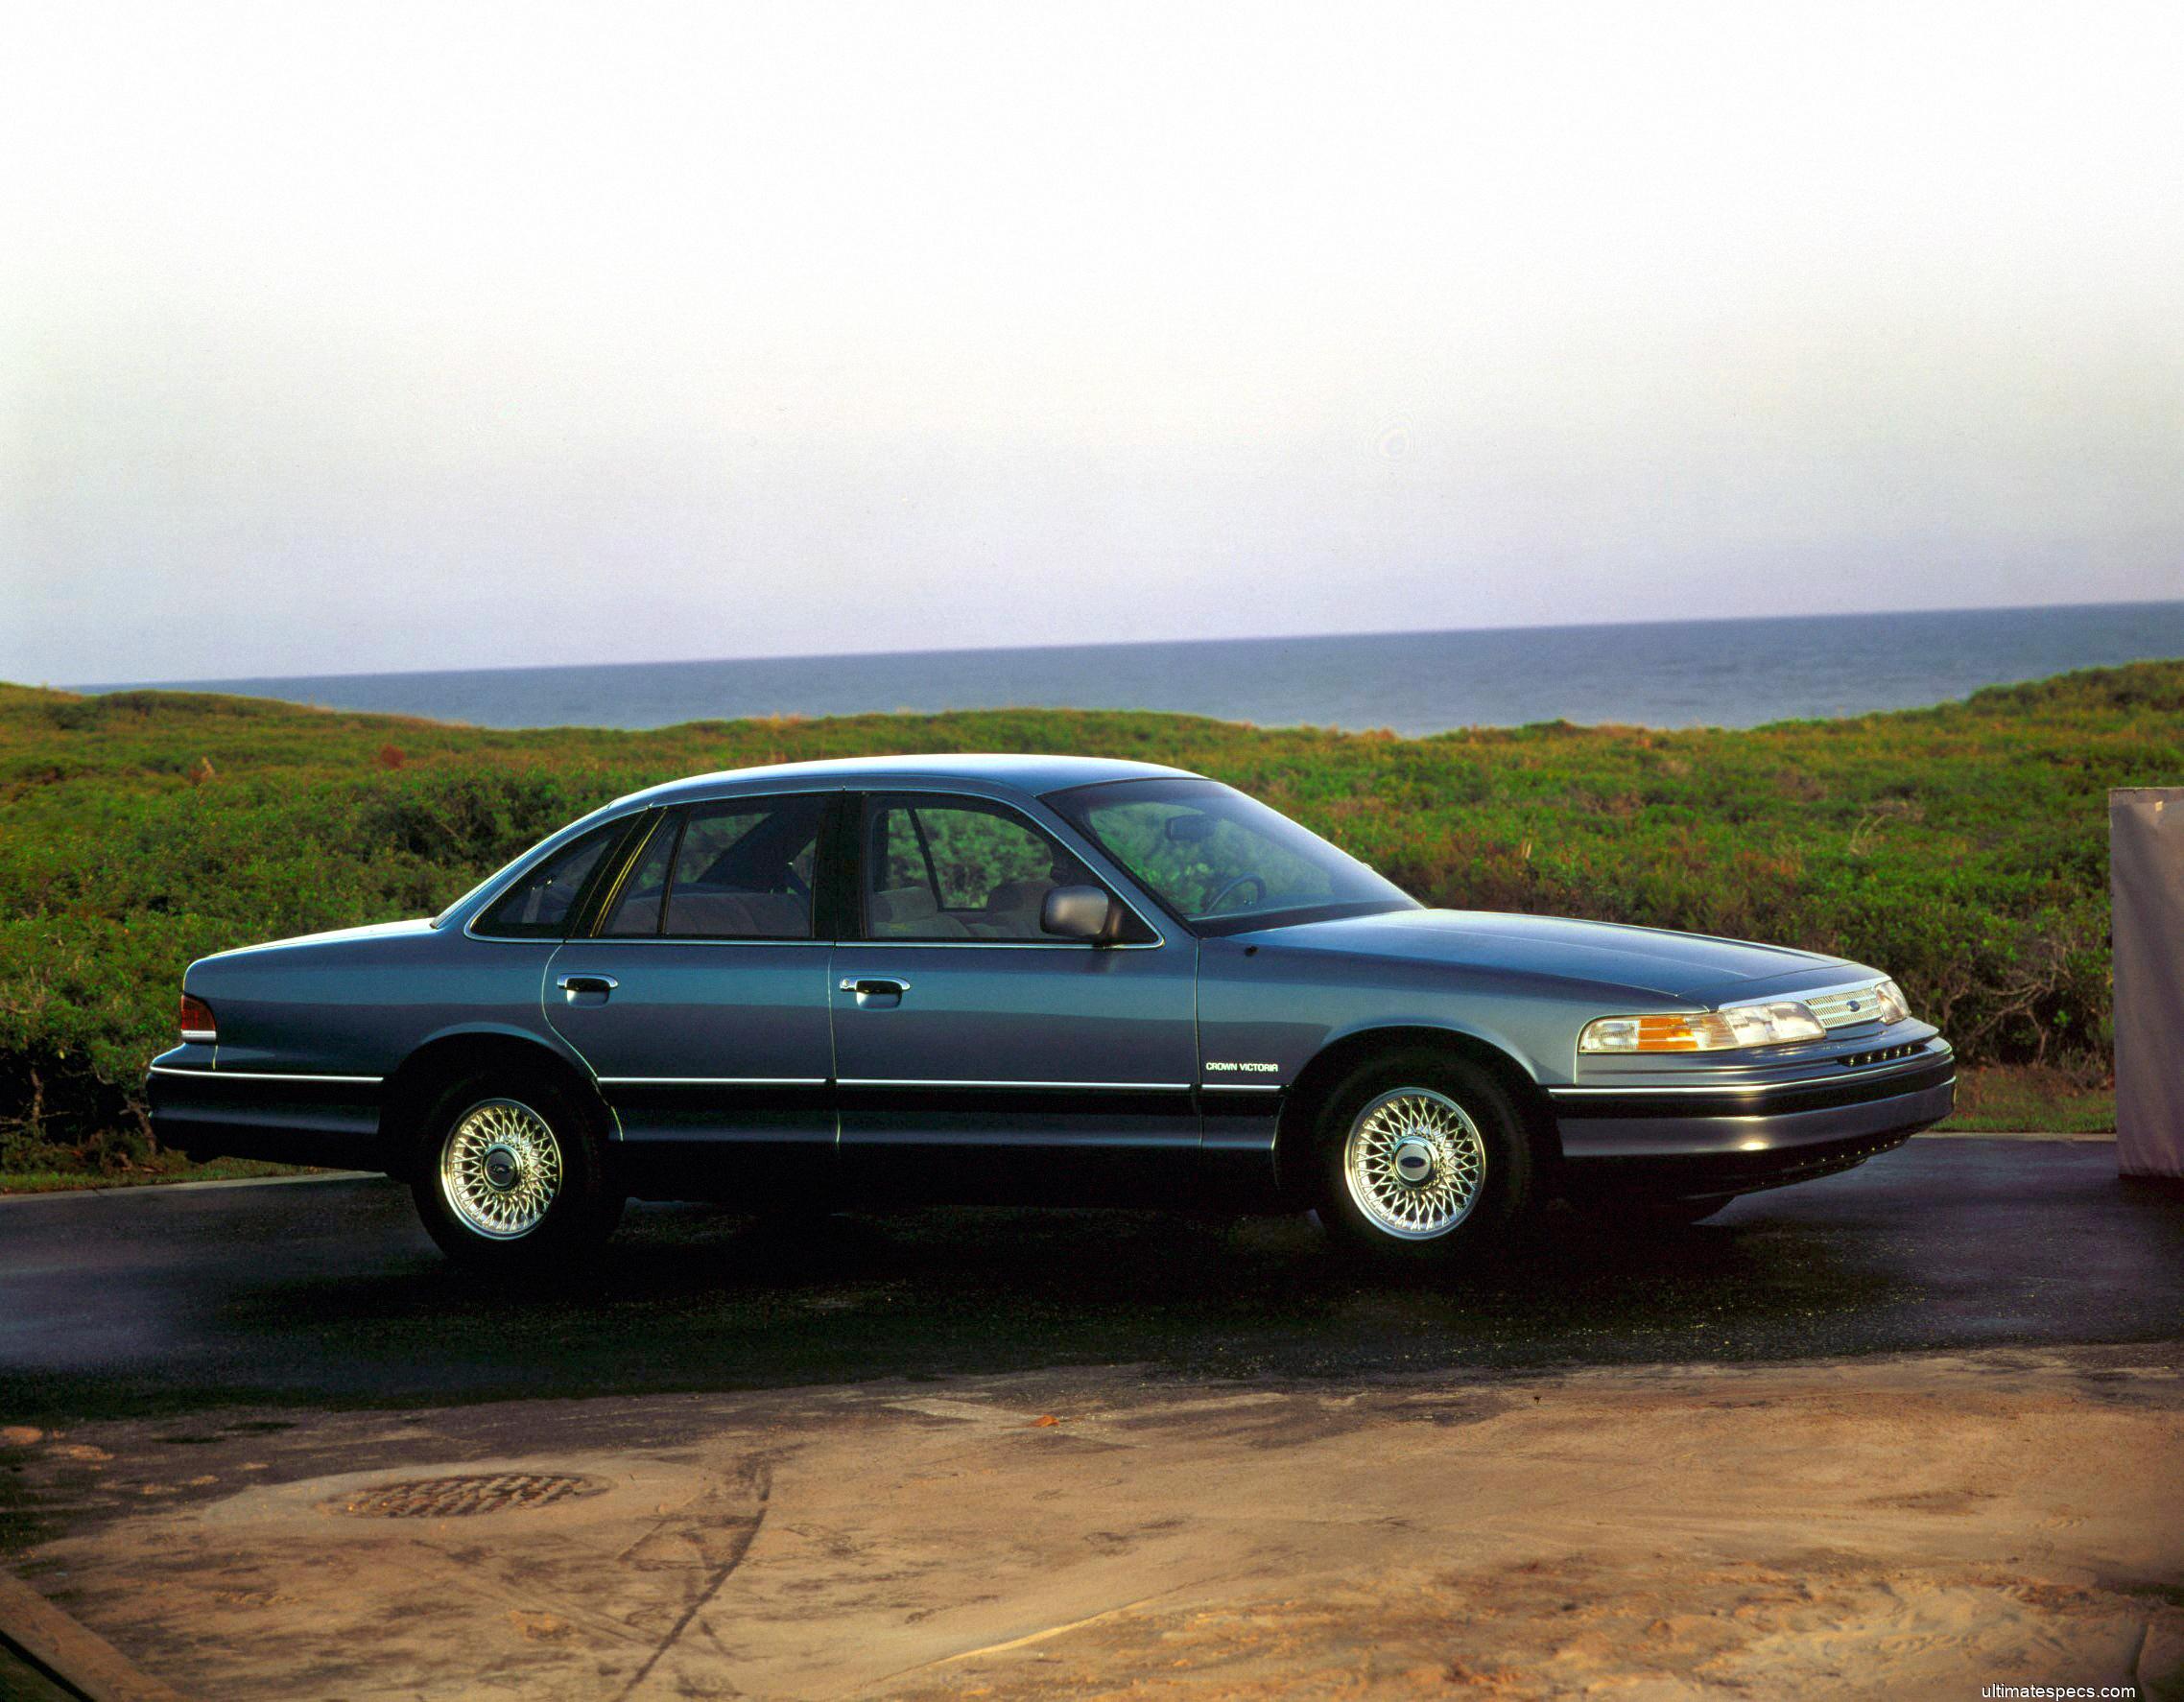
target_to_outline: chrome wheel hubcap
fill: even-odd
[[[1344,1175],[1352,1201],[1375,1227],[1401,1240],[1428,1240],[1446,1234],[1462,1222],[1476,1206],[1485,1178],[1486,1148],[1478,1127],[1460,1106],[1440,1093],[1418,1087],[1406,1087],[1382,1095],[1364,1107],[1353,1122],[1344,1151]]]
[[[479,1103],[458,1119],[443,1144],[440,1161],[440,1186],[448,1207],[466,1227],[492,1240],[513,1240],[529,1234],[544,1219],[559,1191],[563,1166],[558,1142],[548,1122],[532,1108],[512,1099],[497,1099]]]

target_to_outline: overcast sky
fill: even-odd
[[[2184,12],[2172,6],[1353,7],[873,7],[71,4],[13,9],[0,61],[0,678],[99,681],[2184,596]]]

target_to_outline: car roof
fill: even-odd
[[[775,789],[785,782],[870,789],[943,781],[966,781],[1033,796],[1072,787],[1130,779],[1195,776],[1188,770],[1160,765],[1095,757],[1030,754],[945,753],[941,754],[850,758],[760,766],[690,776],[649,789],[616,801],[661,804],[757,787]]]

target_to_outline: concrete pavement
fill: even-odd
[[[1997,1681],[2184,1683],[2184,1199],[2118,1182],[2104,1143],[1926,1138],[1850,1174],[1738,1202],[1716,1224],[1636,1239],[1563,1215],[1521,1260],[1446,1287],[1383,1283],[1334,1264],[1305,1221],[1225,1223],[1150,1214],[934,1212],[761,1225],[705,1208],[638,1208],[600,1266],[545,1285],[484,1286],[440,1263],[392,1185],[364,1181],[42,1197],[0,1206],[0,1548],[20,1577],[183,1692],[222,1697],[522,1696],[1146,1695],[1559,1693],[1602,1683],[1634,1695],[1875,1694]]]

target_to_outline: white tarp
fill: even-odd
[[[2124,1175],[2184,1176],[2184,788],[2140,788],[2110,791],[2118,1168]]]

